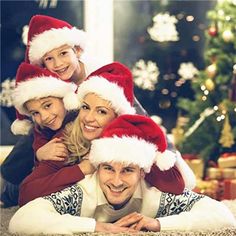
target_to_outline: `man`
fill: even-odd
[[[137,115],[121,115],[112,122],[103,132],[100,139],[93,140],[89,157],[92,164],[99,169],[92,175],[88,176],[82,181],[64,190],[42,198],[38,198],[30,202],[18,210],[10,221],[9,229],[11,233],[34,234],[41,233],[48,234],[52,233],[57,234],[71,234],[81,232],[107,232],[111,233],[122,232],[136,232],[141,230],[145,230],[157,232],[161,230],[181,230],[212,229],[236,226],[236,221],[229,209],[221,203],[206,196],[200,195],[191,191],[186,189],[181,195],[177,195],[161,192],[155,188],[149,186],[144,180],[144,175],[149,172],[152,165],[158,157],[166,154],[163,148],[165,142],[165,136],[159,126],[148,117]]]

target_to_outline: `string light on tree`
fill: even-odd
[[[225,30],[222,34],[222,37],[225,42],[232,42],[234,39],[234,35],[232,31],[228,29],[229,30]]]

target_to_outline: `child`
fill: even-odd
[[[99,137],[105,126],[107,125],[118,116],[124,114],[134,114],[135,110],[133,106],[133,80],[132,75],[128,68],[119,63],[115,62],[104,66],[91,74],[79,87],[77,93],[78,99],[81,105],[79,113],[76,119],[73,123],[66,126],[65,135],[65,142],[70,153],[69,160],[64,163],[48,161],[40,162],[30,175],[26,177],[20,187],[19,204],[21,206],[34,199],[40,196],[44,196],[53,192],[59,191],[81,180],[87,174],[93,172],[92,168],[85,172],[78,171],[78,166],[83,164],[90,149],[91,141]],[[184,183],[181,175],[178,169],[174,165],[176,160],[174,152],[166,151],[165,154],[159,156],[156,160],[156,165],[153,165],[150,174],[146,175],[146,179],[151,185],[163,190],[173,192],[182,192],[184,188]],[[161,148],[160,152],[164,151]]]

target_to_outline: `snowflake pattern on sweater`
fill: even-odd
[[[161,195],[160,204],[157,214],[155,218],[173,215],[175,215],[185,211],[190,211],[194,204],[202,198],[205,196],[191,191],[187,189],[185,189],[183,193],[179,195],[171,194],[173,193],[164,193],[164,191]]]
[[[54,206],[58,213],[63,214],[67,214],[80,216],[81,214],[81,209],[83,197],[83,193],[80,187],[76,185],[73,185],[61,191],[56,192],[44,197],[43,198],[50,201]]]

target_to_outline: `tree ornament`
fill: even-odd
[[[232,146],[235,142],[234,143],[234,138],[231,125],[230,124],[228,115],[226,115],[225,120],[222,131],[221,132],[221,136],[219,142],[222,146],[223,147],[228,148],[232,147]]]
[[[214,26],[210,26],[210,28],[208,30],[208,34],[213,37],[217,36],[218,32],[217,28]]]
[[[233,41],[234,37],[234,36],[231,30],[226,30],[222,33],[222,37],[225,42],[229,42]]]
[[[205,85],[206,89],[209,91],[211,91],[215,89],[215,85],[212,79],[208,78],[207,80],[206,78]]]
[[[217,72],[217,68],[216,63],[213,63],[207,67],[206,70],[206,74],[207,72],[208,77],[213,78],[214,78]]]
[[[147,62],[142,59],[140,59],[140,60],[136,62],[132,70],[135,85],[140,88],[145,90],[149,90],[151,91],[155,90],[155,85],[156,85],[158,81],[158,77],[160,73],[159,69],[156,63],[151,61],[147,61]]]
[[[159,42],[176,41],[180,40],[179,39],[178,32],[175,25],[178,21],[176,17],[172,15],[172,16],[167,12],[165,13],[160,13],[154,16],[152,20],[153,20],[153,26],[148,28],[147,31],[149,34],[152,40]]]

